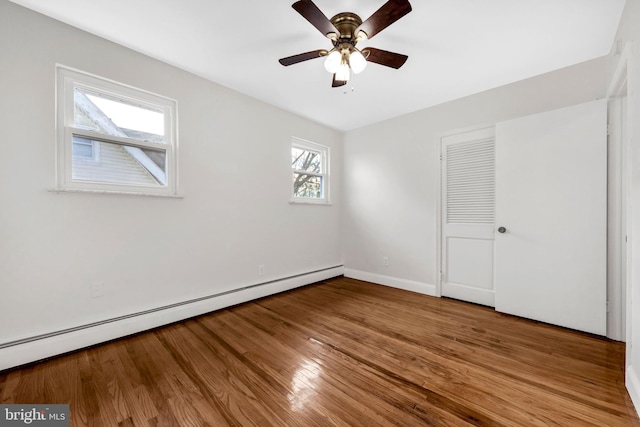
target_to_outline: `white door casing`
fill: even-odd
[[[445,296],[494,307],[494,227],[495,205],[495,147],[493,127],[466,131],[441,137],[441,209],[441,294]]]
[[[615,340],[626,341],[626,286],[629,270],[628,265],[627,236],[628,232],[627,225],[628,218],[627,213],[628,207],[627,198],[628,178],[627,174],[629,157],[627,151],[625,134],[626,96],[608,97],[608,221],[607,302],[608,314],[607,337]]]
[[[600,100],[503,122],[496,124],[496,226],[504,226],[507,232],[496,234],[496,310],[503,312],[600,335],[606,335],[607,192],[606,100]]]

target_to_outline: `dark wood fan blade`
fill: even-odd
[[[338,87],[343,86],[347,84],[347,81],[336,80],[336,74],[333,74],[332,87]]]
[[[370,17],[357,28],[353,34],[356,38],[360,31],[364,31],[369,39],[373,37],[378,33],[392,24],[411,11],[412,8],[408,0],[389,0]]]
[[[334,33],[339,37],[340,33],[327,17],[323,13],[311,0],[301,0],[296,2],[291,6],[306,19],[325,36],[330,33]]]
[[[308,60],[318,58],[326,55],[327,51],[322,49],[321,50],[317,50],[303,53],[280,59],[279,60],[280,64],[287,66],[302,62]]]
[[[374,48],[366,48],[362,50],[368,62],[373,62],[382,65],[397,69],[404,65],[409,56]]]

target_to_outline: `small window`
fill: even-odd
[[[175,131],[176,103],[172,100],[97,77],[58,66],[58,123],[57,156],[58,166],[57,189],[68,190],[107,191],[159,195],[176,195],[177,149]]]
[[[328,203],[328,147],[294,138],[291,149],[291,160],[293,179],[293,202]]]
[[[75,136],[72,139],[72,156],[75,158],[93,161],[97,160],[98,143],[95,143],[89,139],[81,137]]]

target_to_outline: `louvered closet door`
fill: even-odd
[[[447,136],[441,139],[442,167],[442,256],[441,275],[442,295],[493,307],[495,303],[494,279],[495,197],[495,144],[493,127],[464,133]]]

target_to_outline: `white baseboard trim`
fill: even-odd
[[[626,370],[626,387],[633,403],[636,409],[636,413],[640,414],[640,376],[639,378],[638,373],[634,368],[634,366],[628,366]]]
[[[346,277],[374,283],[396,288],[406,290],[431,296],[438,296],[436,290],[436,286],[432,284],[409,280],[362,271],[345,268],[344,271],[344,276]]]
[[[0,344],[0,371],[123,337],[235,305],[342,275],[344,267],[336,266],[312,272],[249,286],[236,290],[181,303],[103,321],[41,336],[24,339],[10,343]]]

